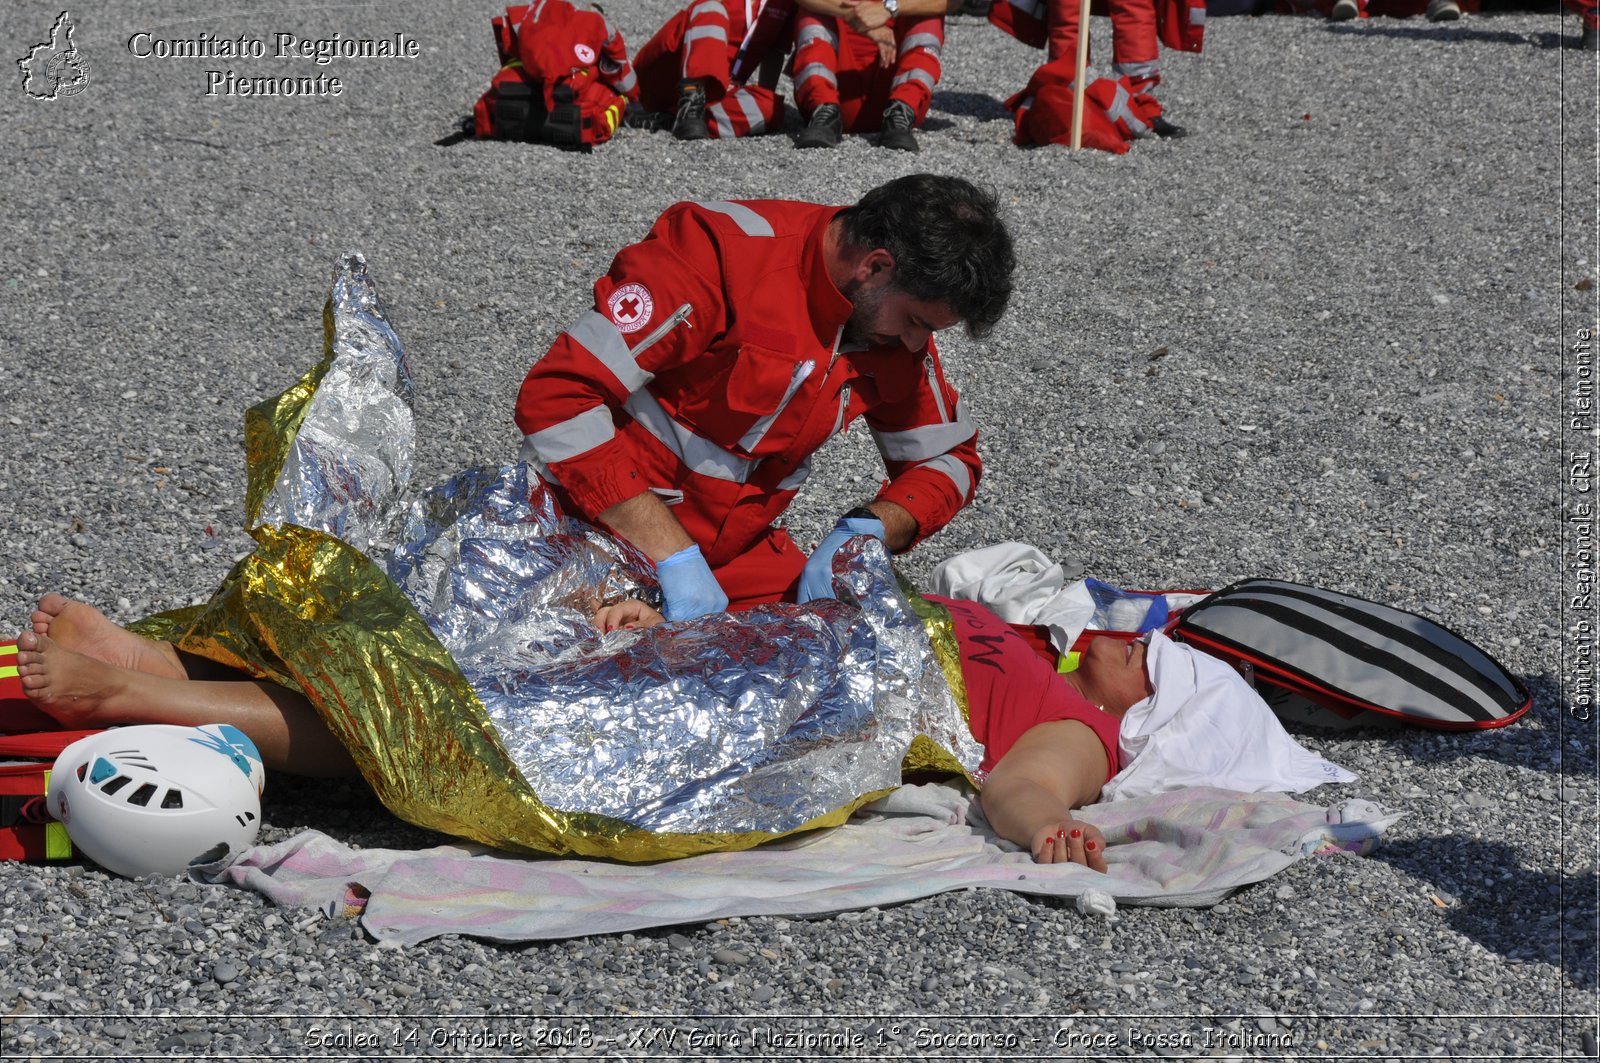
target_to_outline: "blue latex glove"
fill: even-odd
[[[802,603],[818,598],[833,597],[833,557],[849,539],[859,535],[871,535],[886,542],[886,528],[880,520],[873,518],[846,517],[841,519],[816,548],[805,565],[800,580],[797,598]]]
[[[709,613],[725,611],[730,601],[716,580],[698,545],[692,545],[656,563],[658,579],[665,599],[663,613],[668,621],[692,619]]]

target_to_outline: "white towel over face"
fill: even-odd
[[[1207,786],[1246,792],[1300,792],[1324,783],[1352,782],[1357,776],[1305,749],[1290,736],[1266,704],[1232,666],[1154,631],[1149,637],[1146,665],[1156,694],[1133,705],[1123,717],[1120,732],[1120,772],[1103,788],[1101,801],[1155,794],[1188,786]]]

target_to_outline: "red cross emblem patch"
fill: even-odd
[[[574,46],[574,54],[581,64],[586,65],[590,65],[594,63],[596,58],[596,54],[594,50],[586,44],[579,43]]]
[[[613,290],[607,300],[607,309],[612,320],[620,332],[628,334],[643,328],[649,321],[653,311],[653,299],[648,289],[639,283],[626,283]]]

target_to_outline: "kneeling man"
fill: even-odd
[[[623,248],[595,287],[594,307],[564,331],[525,377],[515,409],[527,459],[536,466],[568,513],[608,526],[656,562],[668,619],[679,620],[726,608],[830,595],[832,554],[854,534],[874,534],[899,553],[937,531],[973,498],[981,471],[976,429],[942,371],[932,333],[964,322],[974,337],[986,334],[1005,312],[1015,262],[1011,239],[993,197],[963,179],[922,174],[896,179],[847,208],[786,201],[680,203],[666,210],[643,241]],[[864,415],[890,477],[874,499],[848,512],[808,559],[775,522],[808,475],[815,450]]]

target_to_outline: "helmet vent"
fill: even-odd
[[[257,818],[253,812],[247,810],[235,816],[236,820],[241,826],[248,827],[250,823],[254,822]]]
[[[112,752],[108,755],[121,761],[156,770],[146,753],[136,749]]]
[[[183,796],[181,791],[176,789],[169,789],[164,796],[160,807],[163,809],[179,809],[183,808]]]
[[[146,783],[141,786],[127,798],[128,803],[146,807],[158,788],[152,783]]]
[[[117,775],[101,787],[102,792],[108,795],[114,795],[133,780],[125,775]]]

